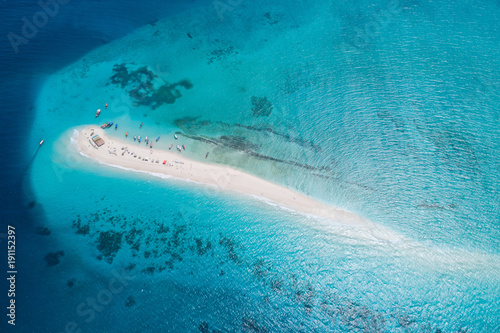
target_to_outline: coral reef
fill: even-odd
[[[262,97],[252,96],[251,99],[253,116],[257,117],[264,116],[266,117],[271,115],[273,108],[272,104],[271,103],[267,98],[268,97]]]
[[[99,235],[97,248],[106,259],[111,262],[113,258],[121,247],[123,233],[108,230],[100,233]]]
[[[47,236],[51,234],[51,231],[46,227],[39,226],[35,231],[36,234],[38,235]]]
[[[128,68],[126,64],[115,64],[113,68],[113,74],[110,78],[111,82],[128,91],[130,96],[134,99],[136,106],[148,106],[155,109],[164,104],[173,104],[177,99],[183,97],[179,88],[181,87],[187,90],[191,89],[193,85],[189,80],[185,79],[175,83],[166,82],[162,80],[151,70],[146,66],[140,67],[134,70]]]
[[[51,267],[56,265],[60,263],[60,257],[64,256],[64,251],[60,250],[62,251],[52,252],[46,254],[45,259],[47,266]]]

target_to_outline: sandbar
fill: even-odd
[[[201,162],[184,157],[182,153],[176,150],[176,145],[170,150],[162,150],[148,147],[143,141],[139,143],[130,137],[119,140],[106,135],[106,130],[94,125],[88,125],[79,129],[77,144],[79,152],[83,155],[109,165],[139,171],[160,174],[211,186],[224,191],[236,192],[248,195],[260,200],[297,212],[328,219],[338,224],[347,225],[366,230],[373,238],[394,240],[396,234],[355,214],[326,204],[290,189],[234,168],[219,164]],[[104,140],[104,144],[99,146],[91,139],[97,135]]]

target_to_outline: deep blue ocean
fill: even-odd
[[[53,15],[37,14],[43,9],[35,1],[0,1],[0,89],[2,136],[0,255],[3,275],[7,276],[7,225],[16,227],[16,326],[7,323],[8,285],[1,279],[1,332],[499,332],[500,327],[500,1],[476,0],[426,2],[399,0],[348,3],[344,1],[169,1],[60,1]],[[211,162],[231,166],[298,191],[330,205],[356,213],[399,236],[380,238],[343,223],[307,216],[239,194],[215,191],[202,185],[114,168],[91,160],[77,153],[73,139],[82,125],[113,121],[120,126],[109,135],[123,138],[125,132],[162,138],[156,146],[167,149],[175,132],[188,147],[187,157],[203,160],[208,150]],[[40,25],[27,38],[26,21]],[[94,115],[98,108],[104,109],[97,121]]]

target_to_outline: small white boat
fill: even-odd
[[[178,139],[178,137],[175,133],[174,135],[174,138],[177,139]]]
[[[44,139],[43,139],[39,142],[39,146],[40,146],[44,143]]]

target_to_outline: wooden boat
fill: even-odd
[[[173,145],[172,143],[169,148],[170,151]]]
[[[100,114],[101,113],[101,109],[98,109],[96,112],[95,118],[96,117],[97,118]]]
[[[186,149],[184,144],[183,143],[182,148],[185,150]]]
[[[177,141],[178,137],[176,134],[175,135],[174,133],[174,137]]]
[[[153,146],[152,141],[150,144],[150,148],[154,147]]]
[[[156,142],[158,142],[160,138],[160,135],[156,140]]]
[[[128,130],[126,133],[126,137],[128,137]]]
[[[207,152],[205,158],[206,160],[209,154],[209,152]]]
[[[143,122],[141,122],[140,127],[141,129],[143,125]]]
[[[104,129],[108,127],[108,123],[105,123],[101,125],[101,129],[102,128]]]

